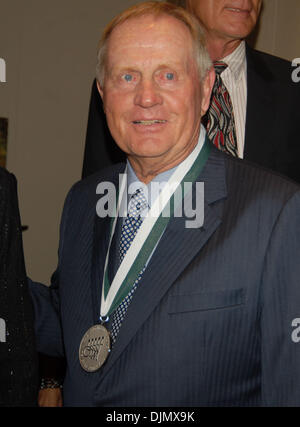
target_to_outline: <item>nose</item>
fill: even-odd
[[[160,91],[156,84],[152,80],[148,79],[150,80],[143,80],[137,85],[136,89],[135,100],[134,98],[135,105],[137,105],[143,108],[148,108],[153,107],[153,106],[162,104],[162,97],[160,93]]]

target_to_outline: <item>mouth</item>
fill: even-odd
[[[237,8],[230,7],[226,7],[226,10],[237,13],[249,14],[250,12],[250,10]]]
[[[132,122],[134,123],[132,124],[141,125],[150,126],[156,124],[163,124],[167,122],[166,120],[136,120]]]

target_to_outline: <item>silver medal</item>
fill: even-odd
[[[110,335],[106,328],[102,325],[98,324],[90,328],[86,333],[82,339],[79,349],[79,359],[81,366],[85,371],[90,372],[94,372],[101,368],[105,362],[109,354],[110,350]]]

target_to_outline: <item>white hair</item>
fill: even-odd
[[[200,82],[204,79],[212,65],[211,60],[206,48],[204,32],[198,20],[189,12],[181,7],[169,2],[147,1],[136,5],[127,9],[112,20],[104,30],[99,46],[98,54],[98,58],[96,70],[96,77],[101,87],[104,87],[107,56],[108,41],[112,32],[117,26],[122,24],[130,19],[141,17],[147,15],[159,16],[166,15],[171,16],[183,23],[188,29],[192,38],[194,46],[194,53],[195,59],[198,69]]]

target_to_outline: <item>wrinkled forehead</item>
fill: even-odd
[[[109,37],[108,42],[108,57],[119,51],[129,49],[148,49],[153,51],[163,49],[170,50],[175,49],[191,51],[193,47],[193,41],[192,36],[187,26],[182,22],[172,16],[164,15],[155,16],[153,15],[144,15],[146,16],[133,17],[115,27]]]

